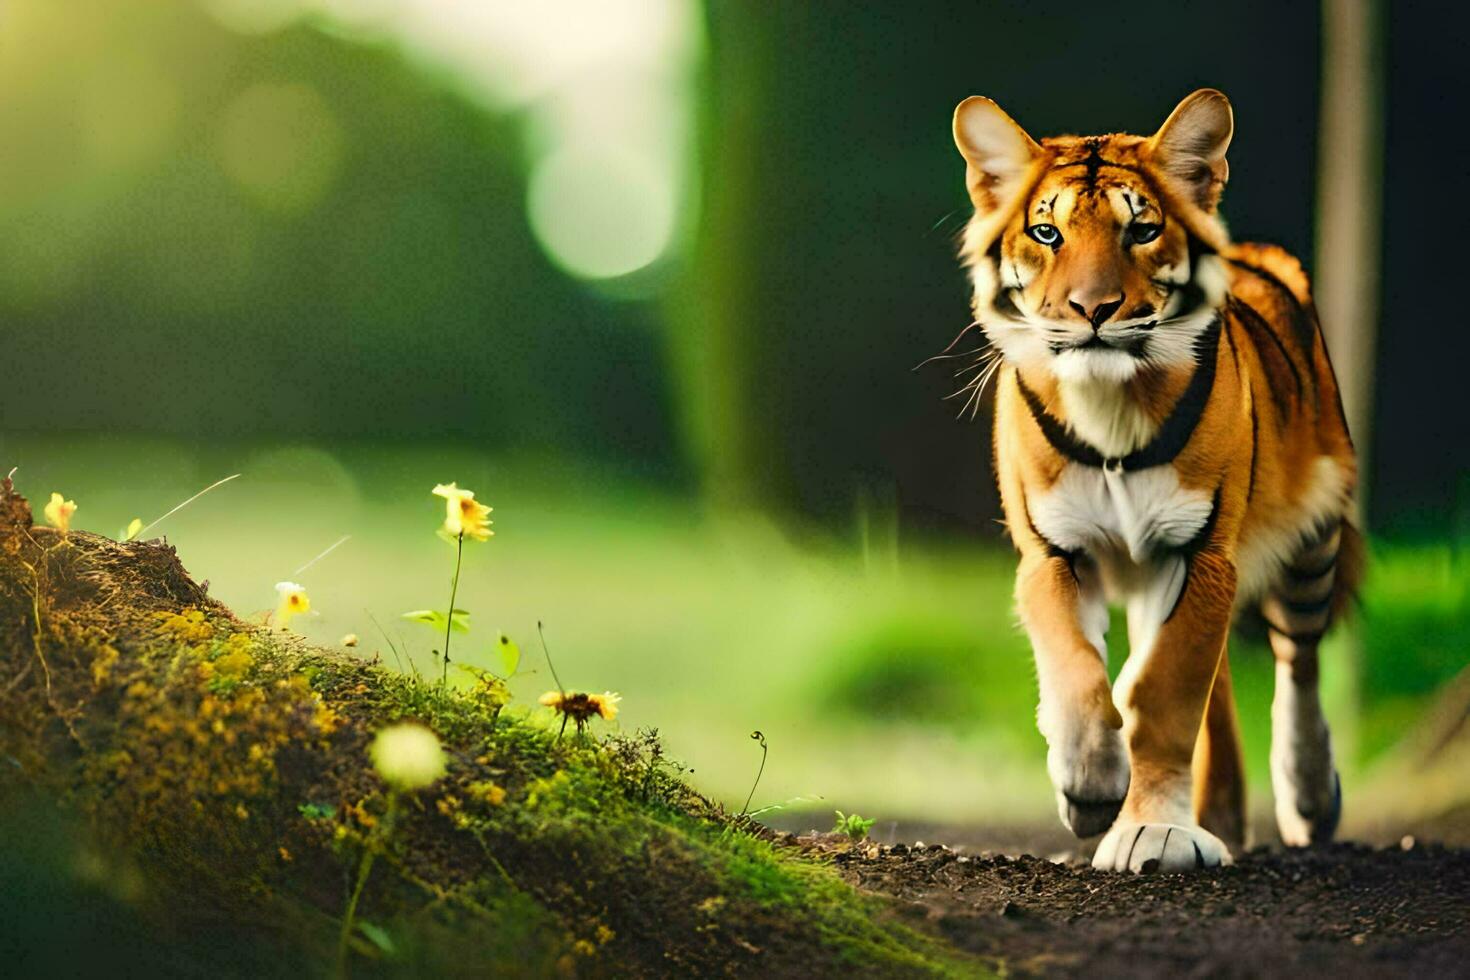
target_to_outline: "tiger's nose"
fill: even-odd
[[[1112,298],[1100,299],[1094,294],[1073,293],[1069,298],[1070,307],[1091,324],[1095,332],[1100,329],[1101,325],[1116,313],[1122,305],[1124,297],[1121,293]]]

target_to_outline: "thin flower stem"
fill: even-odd
[[[370,843],[364,853],[360,863],[354,888],[344,914],[339,940],[335,975],[343,980],[347,977],[347,960],[348,944],[355,918],[356,911],[360,897],[371,871],[376,853],[375,849]]]
[[[441,681],[441,687],[447,687],[447,670],[449,663],[449,655],[450,641],[457,594],[457,588],[461,567],[464,532],[462,530],[457,537],[456,565],[452,581],[451,597],[446,624],[446,632],[443,656],[443,663]]]
[[[345,910],[339,938],[335,975],[340,980],[344,980],[348,976],[347,969],[348,944],[352,931],[359,900],[369,877],[380,843],[386,841],[391,834],[396,814],[397,792],[389,795],[383,820],[367,839],[354,887]]]
[[[758,730],[751,733],[751,738],[759,742],[762,752],[762,756],[758,772],[747,799],[739,815],[744,817],[749,810],[753,797],[762,775],[768,752],[768,747],[766,739],[762,732]]]
[[[538,619],[537,626],[538,635],[543,649],[543,653],[554,680],[560,692],[565,696],[566,688],[561,682],[557,674],[549,653],[549,649],[544,638],[544,631],[542,622]]]

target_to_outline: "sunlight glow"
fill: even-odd
[[[366,43],[397,43],[409,59],[436,73],[446,73],[467,98],[495,112],[524,114],[522,140],[527,176],[527,209],[532,230],[552,261],[569,273],[588,280],[616,279],[654,263],[674,247],[682,229],[690,227],[695,197],[692,176],[694,72],[702,55],[703,31],[697,0],[358,0],[207,0],[207,7],[221,24],[246,33],[266,33],[306,19],[332,34]]]

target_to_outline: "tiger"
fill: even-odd
[[[1037,725],[1047,744],[1046,765],[1061,822],[1081,839],[1098,836],[1092,866],[1116,871],[1173,872],[1230,864],[1247,841],[1243,755],[1226,642],[1237,616],[1263,619],[1274,659],[1270,772],[1279,835],[1291,847],[1331,839],[1339,822],[1343,796],[1318,689],[1319,643],[1350,602],[1362,574],[1362,542],[1353,522],[1358,464],[1304,268],[1280,246],[1233,243],[1218,211],[1235,121],[1230,101],[1219,91],[1203,88],[1182,100],[1153,135],[1059,136],[1036,141],[991,100],[976,95],[958,104],[952,124],[974,210],[960,236],[960,258],[973,290],[972,313],[996,362],[992,458],[1007,530],[1019,555],[1013,600],[1034,655],[1038,687]],[[1111,604],[1124,609],[1129,655],[1110,685],[1105,642]]]

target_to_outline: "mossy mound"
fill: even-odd
[[[898,922],[884,900],[855,892],[817,859],[775,844],[757,827],[731,818],[684,783],[651,734],[594,741],[558,736],[531,716],[503,710],[494,690],[445,693],[404,676],[237,619],[188,576],[171,548],[159,542],[120,543],[94,535],[32,526],[29,508],[6,483],[0,490],[0,761],[9,771],[0,783],[0,812],[39,799],[85,831],[67,838],[94,876],[110,880],[132,930],[151,929],[159,937],[151,965],[168,973],[256,972],[267,963],[307,975],[331,972],[343,908],[363,849],[378,841],[388,793],[367,762],[372,733],[392,721],[415,719],[438,732],[449,753],[448,776],[403,802],[362,896],[350,965],[356,974],[475,975],[935,975],[969,970],[941,943]]]

